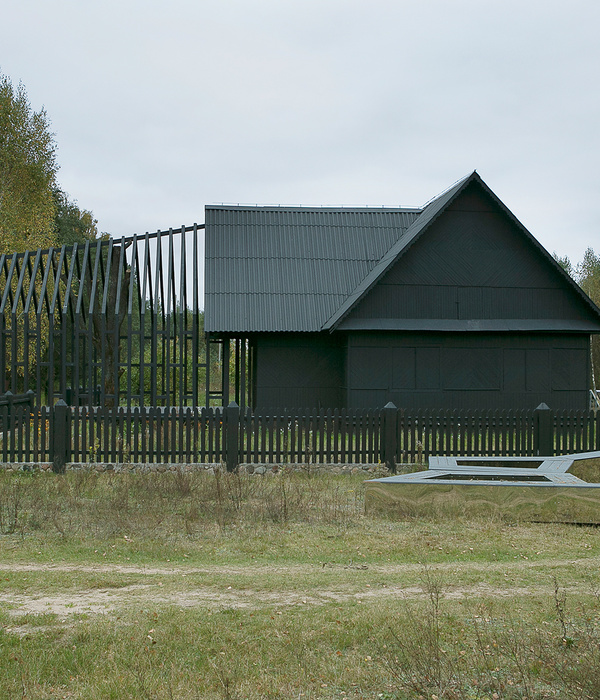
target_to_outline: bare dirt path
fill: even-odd
[[[267,607],[282,608],[297,605],[323,605],[329,603],[365,602],[371,599],[393,596],[401,599],[422,598],[426,596],[421,586],[406,587],[388,586],[347,592],[341,590],[297,591],[282,590],[274,592],[240,589],[221,592],[210,589],[197,588],[183,592],[157,593],[155,584],[127,586],[116,590],[89,590],[55,596],[28,594],[24,595],[0,594],[0,605],[8,605],[8,613],[14,616],[32,614],[53,614],[63,617],[75,614],[104,614],[111,613],[125,606],[133,606],[143,609],[166,605],[172,605],[183,608],[200,607],[211,609],[234,609]],[[470,599],[482,597],[516,597],[545,594],[552,595],[553,589],[549,586],[521,588],[494,587],[483,584],[446,590],[442,596],[449,599]]]
[[[335,563],[282,565],[252,565],[241,567],[152,567],[114,564],[80,565],[59,563],[50,564],[32,563],[0,564],[0,572],[43,572],[135,574],[149,577],[147,582],[108,588],[70,590],[58,595],[47,595],[29,585],[25,592],[0,594],[0,606],[12,616],[35,615],[51,613],[65,619],[76,614],[95,615],[113,613],[121,608],[134,606],[141,609],[170,605],[183,608],[200,607],[210,610],[272,607],[276,609],[299,605],[323,605],[328,603],[367,602],[376,597],[419,598],[425,595],[422,586],[404,586],[380,583],[371,585],[364,582],[344,580],[331,587],[309,587],[310,574],[325,568],[342,570],[355,569],[392,576],[422,571],[426,568],[421,564],[339,564]],[[537,560],[516,559],[508,562],[457,562],[434,564],[428,570],[441,573],[481,570],[482,574],[496,569],[514,577],[519,571],[539,567],[557,569],[574,567],[597,571],[600,566],[600,556],[585,559]],[[178,587],[172,578],[168,585],[169,590],[164,590],[159,577],[183,577],[207,574],[228,577],[254,574],[259,580],[261,572],[281,576],[282,583],[302,572],[308,577],[303,580],[304,590],[286,588],[285,583],[277,591],[229,586],[198,586],[196,582]],[[446,586],[443,594],[445,598],[458,599],[540,595],[552,597],[554,586],[541,584],[520,588],[509,585],[500,587],[481,583],[470,586]],[[18,627],[7,629],[18,632]]]
[[[19,563],[0,563],[0,572],[31,572],[42,571],[100,573],[111,573],[156,576],[172,576],[200,574],[208,574],[239,575],[267,571],[271,573],[298,573],[304,571],[309,572],[319,568],[368,570],[373,572],[395,574],[423,571],[425,567],[424,563],[378,564],[324,562],[286,565],[274,564],[252,564],[236,567],[218,565],[201,567],[182,566],[158,567],[99,563],[85,565],[61,563],[52,563],[23,562]],[[573,566],[600,567],[600,556],[577,559],[547,559],[523,558],[517,555],[513,561],[483,562],[463,562],[459,561],[436,563],[428,565],[437,571],[468,570],[479,570],[484,571],[519,568],[523,569],[545,567],[559,568]]]

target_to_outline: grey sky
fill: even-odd
[[[60,185],[98,218],[100,229],[119,236],[203,221],[205,203],[231,203],[338,205],[420,205],[474,169],[546,248],[579,261],[588,245],[600,250],[600,96],[598,87],[600,68],[600,3],[596,0],[393,0],[169,0],[104,0],[101,4],[76,0],[3,0],[0,34],[0,71],[25,84],[33,109],[45,106],[57,137]]]

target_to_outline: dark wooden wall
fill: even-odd
[[[255,343],[256,370],[256,408],[278,408],[333,407],[345,405],[344,338],[325,334],[303,333],[274,333],[257,335]]]
[[[391,401],[402,408],[534,408],[542,402],[556,409],[586,409],[589,401],[589,336],[552,334],[356,332],[334,336],[315,334],[269,334],[256,339],[256,408],[326,407],[377,408]]]
[[[572,321],[597,320],[575,291],[506,214],[474,183],[432,225],[425,235],[408,250],[349,315],[348,321],[368,320],[371,328],[375,319],[447,319],[451,320],[492,319],[567,319]]]
[[[589,361],[589,335],[450,333],[362,333],[349,334],[347,364],[348,407],[378,407],[391,401],[401,408],[534,408],[543,401],[553,408],[587,409],[590,366]]]
[[[390,401],[404,408],[534,408],[543,401],[555,409],[586,409],[590,382],[589,331],[598,328],[598,318],[566,278],[502,208],[476,183],[472,183],[401,257],[341,323],[335,334],[268,334],[257,338],[257,407],[381,407]]]

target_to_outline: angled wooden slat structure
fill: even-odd
[[[228,403],[228,373],[219,368],[227,365],[228,357],[219,341],[205,341],[199,289],[203,224],[178,229],[27,252],[0,256],[0,377],[4,377],[0,393],[21,394],[33,389],[37,405],[53,405],[61,397],[70,405],[120,406],[205,406]],[[247,350],[234,340],[237,362],[247,363]],[[238,387],[237,401],[245,404]]]

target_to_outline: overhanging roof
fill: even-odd
[[[349,330],[357,325],[344,319],[415,242],[419,240],[436,220],[469,185],[475,182],[519,229],[576,292],[598,321],[581,325],[559,322],[517,320],[511,325],[510,319],[497,323],[470,321],[453,330],[499,330],[597,332],[600,325],[600,311],[581,289],[487,186],[474,171],[420,209],[327,208],[214,206],[206,208],[206,258],[205,329],[212,333],[242,333],[275,331],[332,331],[340,327]],[[409,330],[416,322],[403,319],[393,320],[394,329]],[[389,320],[372,319],[369,328],[392,329]],[[436,319],[424,319],[419,329],[436,326]]]
[[[248,207],[211,206],[206,208],[206,254],[205,330],[215,333],[241,333],[265,331],[319,331],[388,250],[404,235],[422,210],[416,209]]]
[[[385,254],[381,259],[361,281],[344,302],[327,321],[324,325],[324,329],[333,330],[349,312],[367,293],[410,245],[416,241],[427,227],[464,188],[476,174],[474,174],[460,181],[425,207],[409,228],[404,236],[395,243]]]

